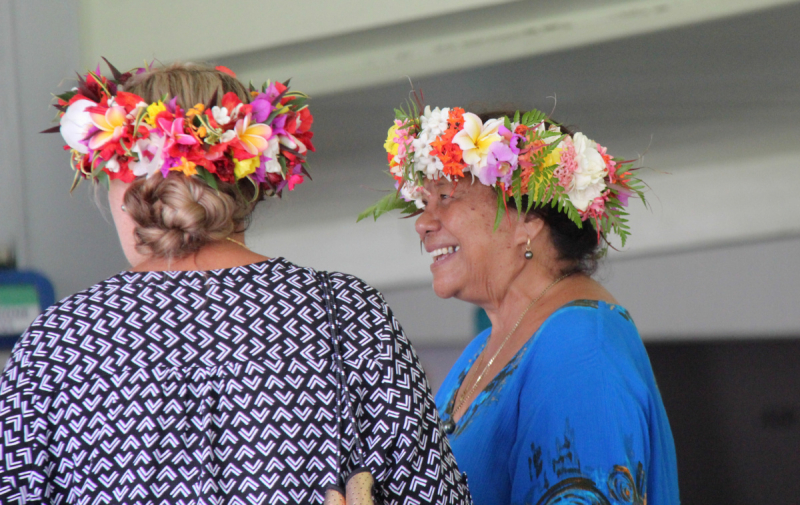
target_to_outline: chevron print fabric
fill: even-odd
[[[338,457],[346,474],[357,467],[353,428],[345,430],[340,451],[337,441],[336,386],[324,298],[314,272],[279,258],[247,266],[209,272],[121,273],[51,307],[34,322],[16,346],[0,381],[0,504],[74,504],[187,505],[323,503],[324,487],[335,483]],[[375,477],[377,499],[389,504],[470,503],[466,479],[459,473],[448,444],[440,432],[438,415],[417,357],[380,293],[356,278],[337,273],[330,276],[336,294],[345,371],[368,467]]]

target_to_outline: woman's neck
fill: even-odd
[[[135,272],[158,271],[204,271],[238,267],[267,260],[270,258],[251,251],[243,245],[243,236],[233,236],[235,241],[222,240],[209,243],[196,252],[179,258],[154,257],[150,256],[133,266],[130,270]]]

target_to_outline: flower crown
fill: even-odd
[[[235,183],[246,178],[256,187],[256,193],[279,196],[284,188],[291,190],[309,176],[304,166],[307,150],[313,151],[311,126],[313,118],[306,105],[308,97],[302,93],[289,91],[288,82],[263,83],[259,91],[250,84],[251,103],[246,104],[233,92],[226,93],[216,106],[216,95],[206,104],[197,104],[185,111],[177,104],[177,98],[165,96],[156,102],[148,104],[141,97],[123,90],[133,75],[148,71],[142,67],[122,74],[106,60],[114,79],[101,76],[99,67],[79,79],[78,87],[58,96],[57,108],[60,125],[44,131],[61,133],[71,154],[71,165],[76,172],[72,190],[83,178],[106,182],[111,178],[127,182],[159,172],[165,177],[171,172],[180,172],[187,176],[197,176],[217,190],[217,181]],[[224,67],[215,68],[236,78],[232,71]]]
[[[476,115],[459,108],[424,108],[422,115],[418,112],[421,106],[411,101],[408,113],[403,109],[395,109],[395,120],[385,143],[391,176],[395,179],[396,190],[362,213],[359,220],[372,216],[376,219],[381,215],[398,208],[405,214],[417,214],[423,207],[424,181],[444,178],[457,181],[465,177],[465,171],[485,185],[494,187],[498,194],[498,208],[495,227],[507,210],[509,200],[513,200],[519,213],[548,205],[564,213],[581,229],[585,220],[591,220],[600,238],[612,233],[619,234],[623,247],[629,234],[625,208],[630,197],[634,195],[646,203],[643,192],[644,185],[634,174],[632,162],[610,157],[604,147],[580,133],[568,134],[539,110],[483,121]]]

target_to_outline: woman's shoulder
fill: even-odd
[[[647,360],[644,346],[632,318],[627,310],[620,305],[598,300],[574,300],[562,306],[547,319],[532,338],[527,356],[531,370],[536,374],[550,375],[573,374],[581,375],[596,370],[604,370],[636,368]]]
[[[608,338],[621,337],[627,338],[635,336],[638,340],[638,331],[630,313],[621,305],[600,300],[577,299],[563,305],[551,314],[544,322],[535,336],[534,342],[538,344],[560,345],[569,347],[576,344],[587,345],[598,345],[606,343]]]

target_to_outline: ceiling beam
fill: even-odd
[[[223,59],[246,81],[261,82],[268,76],[278,80],[292,77],[296,87],[316,96],[402,80],[407,76],[414,78],[445,72],[498,63],[694,23],[702,22],[796,2],[795,0],[627,0],[542,2],[530,0],[456,13],[318,40],[262,50]]]
[[[122,69],[142,64],[143,59],[157,58],[161,61],[207,61],[226,56],[344,35],[350,33],[462,12],[477,8],[512,3],[516,0],[405,0],[401,3],[374,0],[345,2],[337,1],[299,0],[290,1],[264,0],[144,0],[128,1],[80,0],[82,61],[87,68],[93,68],[103,55]]]

